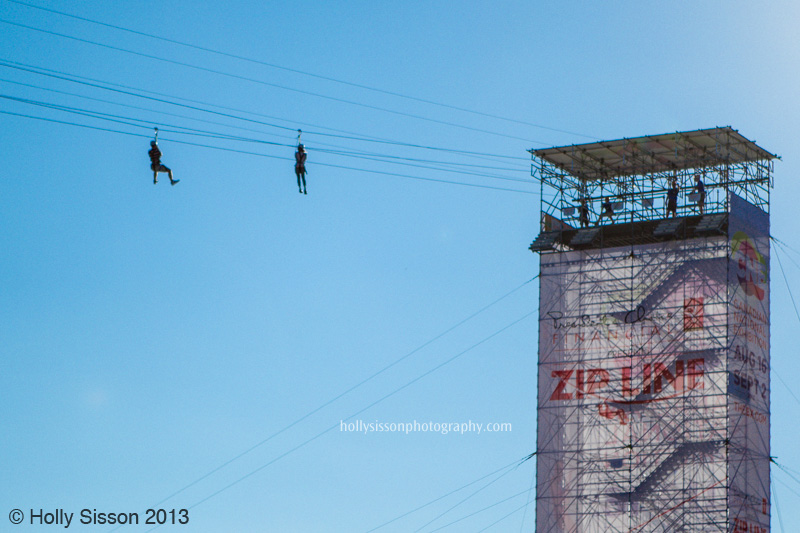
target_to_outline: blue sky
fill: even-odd
[[[538,187],[530,181],[529,148],[730,125],[778,156],[772,200],[772,234],[799,251],[796,214],[799,46],[795,34],[800,7],[787,0],[756,6],[750,2],[422,2],[264,2],[49,2],[30,0],[31,4],[283,67],[276,68],[197,50],[0,0],[0,84],[2,95],[140,119],[142,127],[114,123],[3,98],[0,134],[4,167],[0,188],[0,283],[2,508],[142,513],[149,507],[190,508],[190,531],[367,531],[529,455],[535,448],[537,285],[538,258],[526,249],[538,232]],[[772,455],[796,477],[774,468],[773,528],[800,530],[798,341],[800,322],[776,261],[772,263],[772,368],[789,386],[772,379]],[[498,531],[533,530],[532,462],[527,461],[397,520],[378,531],[432,531],[462,518],[450,531]],[[379,401],[354,418],[366,421],[502,422],[514,430],[495,434],[358,434],[325,429]],[[163,159],[182,183],[154,187],[146,153],[153,126],[159,126]],[[168,500],[160,502],[407,354],[402,362]],[[297,194],[292,155],[298,127],[309,150],[308,196]],[[25,65],[116,85],[112,91],[14,68]],[[780,255],[793,294],[800,299],[800,252]],[[173,134],[172,125],[277,144]],[[23,28],[20,24],[162,58],[172,63]],[[411,352],[510,291],[509,296],[416,353]],[[130,135],[36,120],[32,116],[122,131]],[[415,98],[405,98],[324,79],[331,78]],[[152,100],[174,99],[215,114]],[[503,473],[499,479],[454,509],[444,512]]]

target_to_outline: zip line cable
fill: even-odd
[[[194,106],[183,104],[160,98],[156,98],[143,95],[124,90],[121,90],[90,83],[83,82],[54,74],[43,73],[32,69],[39,69],[42,67],[31,67],[26,65],[22,66],[0,62],[0,66],[6,67],[46,76],[66,81],[83,84],[95,88],[97,88],[158,102],[222,116],[229,118],[251,122],[292,132],[292,138],[297,130],[293,127],[282,126],[258,120],[255,120],[240,116],[205,109]],[[344,137],[320,132],[312,132],[306,131],[307,134],[336,137]],[[351,139],[378,142],[372,139],[353,137],[345,137]],[[108,82],[93,80],[102,83],[111,84]],[[182,99],[182,98],[166,95],[172,98]],[[210,105],[216,107],[222,107],[213,105],[204,103],[204,105]],[[463,151],[457,151],[466,154],[470,152]],[[389,143],[402,145],[404,143]],[[66,76],[73,76],[68,74],[63,74]],[[445,148],[440,151],[447,151]],[[248,112],[240,110],[236,110],[242,112]]]
[[[377,157],[388,159],[396,159],[413,162],[431,163],[435,164],[466,167],[472,168],[513,172],[517,172],[524,171],[529,173],[530,169],[529,165],[514,168],[510,167],[503,167],[487,165],[482,165],[470,163],[462,163],[451,161],[438,160],[415,158],[404,156],[396,156],[384,154],[376,152],[370,152],[362,150],[352,151],[346,151],[338,152],[334,150],[328,150],[328,152],[334,154],[359,155]],[[331,146],[333,145],[315,142],[315,152],[318,151],[317,145],[324,146]],[[527,180],[528,184],[532,181]]]
[[[315,166],[334,168],[364,173],[374,174],[407,179],[477,188],[534,195],[538,195],[538,192],[494,186],[424,177],[341,165],[316,161]],[[151,135],[141,134],[59,120],[0,110],[0,114],[12,115],[24,118],[37,120],[90,129],[150,139]],[[175,139],[163,139],[174,143],[216,150],[282,160],[289,160],[287,157],[243,150],[216,146]],[[148,127],[135,125],[130,126],[150,129]]]
[[[480,346],[538,312],[538,309],[529,312],[486,337],[421,374],[406,383],[374,401],[365,407],[334,424],[321,432],[311,437],[294,447],[253,470],[186,508],[190,510],[213,498],[241,482],[247,479],[292,453],[302,448],[338,427],[343,423],[363,413],[378,404],[402,391],[471,351]],[[146,531],[152,531],[161,526],[158,525]],[[519,494],[524,494],[527,490]]]
[[[134,92],[145,93],[237,112],[277,120],[290,121],[286,119],[264,114],[180,97],[101,80],[80,76],[42,67],[30,65],[13,61],[0,59],[0,67],[4,67],[96,88],[126,95],[222,116],[239,120],[247,121],[288,131],[294,135],[297,131],[296,127],[282,126],[262,121],[179,103],[161,98],[157,98]],[[512,156],[428,146],[391,140],[368,136],[357,136],[351,132],[317,125],[311,125],[315,127],[348,134],[341,135],[309,130],[303,130],[306,134],[398,146],[444,152],[484,159],[506,159],[529,162],[527,158]],[[107,87],[99,84],[104,84],[112,87]]]
[[[401,178],[479,188],[509,192],[537,195],[536,192],[470,183],[460,182],[431,178],[367,169],[317,162],[315,165],[342,169]],[[151,135],[146,135],[75,123],[42,117],[28,115],[0,110],[0,114],[3,114],[79,127],[150,139]],[[175,139],[164,139],[174,143],[236,153],[283,160],[287,160],[287,157],[229,148],[197,143]]]
[[[366,137],[351,136],[328,134],[320,132],[302,130],[304,134],[316,135],[330,137],[345,140],[350,140],[369,143],[376,143],[396,146],[441,152],[481,159],[495,161],[499,159],[504,160],[525,161],[524,169],[530,169],[530,160],[524,157],[493,154],[484,152],[479,152],[428,146],[404,142],[400,142]]]
[[[388,159],[395,159],[404,161],[419,162],[441,165],[446,165],[495,170],[516,171],[520,169],[444,161],[404,157],[361,151],[349,151],[315,148],[315,152],[346,156],[357,157],[391,163]],[[264,132],[250,128],[245,128],[207,120],[126,104],[38,86],[0,78],[0,81],[95,101],[165,115],[227,127],[260,133]],[[141,122],[153,123],[156,121],[147,121],[140,119],[81,109],[6,95],[0,95],[1,98],[62,110],[78,112],[87,116],[102,115],[115,118]],[[248,142],[265,143],[263,140],[217,133],[180,126],[168,126],[167,127],[190,130],[200,133],[205,133],[210,137]],[[530,180],[515,179],[488,174],[471,173],[471,175],[504,179],[526,183],[531,183]],[[411,165],[426,168],[447,171],[449,170],[419,165]],[[293,144],[279,143],[271,143],[280,146],[294,146]],[[325,143],[320,143],[324,146],[332,146]],[[162,132],[168,130],[162,128]]]
[[[428,340],[411,351],[378,370],[301,417],[220,465],[156,503],[154,506],[158,506],[188,489],[241,458],[330,405],[369,382],[400,363],[448,334],[467,322],[481,314],[523,288],[539,277],[537,275],[479,309],[442,332]]]
[[[5,0],[13,3],[106,27],[145,37],[231,58],[328,81],[409,100],[463,112],[541,129],[578,136],[594,140],[602,140],[592,136],[501,116],[473,110],[387,90],[304,71],[230,53],[143,32],[55,10],[15,0]]]
[[[416,176],[391,172],[360,168],[321,162],[315,162],[314,165],[318,166],[380,175],[422,181],[447,184],[517,193],[535,195],[539,195],[539,192],[485,185]],[[289,158],[282,156],[277,156],[259,153],[220,147],[185,141],[175,139],[171,139],[171,142],[182,144],[233,152],[285,160]]]
[[[240,126],[188,116],[150,108],[117,102],[110,100],[54,89],[16,81],[0,78],[0,82],[3,82],[12,84],[79,98],[121,107],[151,112],[156,114],[169,116],[236,129],[268,135],[279,136],[276,134],[267,133],[262,130]]]
[[[412,167],[466,175],[532,184],[531,180],[526,180],[484,173],[472,172],[461,170],[435,167],[407,162],[412,160],[395,156],[387,156],[367,157],[354,152],[346,152],[322,149],[315,149],[315,152],[337,155]],[[137,126],[134,122],[145,123],[148,129],[152,127],[153,121],[81,109],[6,95],[0,94],[0,98],[18,102],[67,112],[122,124]],[[160,131],[171,133],[200,136],[219,139],[255,143],[285,147],[293,147],[293,144],[279,143],[244,137],[224,134],[167,124],[163,124],[164,127],[159,127]],[[386,158],[401,159],[406,161],[391,161]],[[429,161],[435,164],[448,164],[445,162]]]
[[[85,85],[92,87],[187,108],[203,112],[207,112],[241,120],[250,120],[239,116],[215,112],[193,106],[189,106],[158,98],[149,97],[127,91],[122,91],[96,84],[100,83],[116,87],[199,104],[277,120],[290,120],[261,113],[223,106],[148,90],[96,79],[80,76],[46,68],[0,59],[0,66]],[[311,126],[344,133],[349,135],[339,135],[308,130],[303,131],[307,134],[346,139],[438,151],[481,158],[502,159],[509,159],[529,162],[527,158],[516,156],[507,156],[487,153],[428,146],[397,141],[368,136],[353,136],[353,132],[316,125]],[[251,120],[249,121],[289,131],[294,135],[296,128]],[[80,79],[95,83],[88,83]]]
[[[105,120],[137,127],[152,129],[153,121],[82,109],[7,95],[0,94],[0,98],[45,108],[57,110],[101,120]],[[162,123],[159,127],[159,131],[171,133],[190,135],[196,135],[220,139],[248,142],[257,142],[270,145],[285,147],[293,147],[293,144],[279,143],[217,133],[191,128]],[[147,125],[134,124],[137,122]],[[168,128],[176,128],[171,130]]]
[[[315,163],[315,164],[332,168],[336,168],[346,170],[351,170],[369,173],[374,173],[383,175],[400,177],[404,178],[446,183],[451,183],[460,185],[484,188],[526,194],[534,195],[538,196],[540,193],[536,191],[529,191],[491,186],[459,182],[452,182],[447,180],[443,180],[431,178],[426,178],[382,171],[377,171],[346,166],[329,163]]]
[[[323,151],[316,146],[331,146],[335,148],[340,148],[341,150],[326,149],[324,152],[336,155],[344,155],[365,156],[386,159],[394,159],[412,162],[416,162],[472,168],[513,172],[521,172],[521,168],[500,167],[487,165],[481,165],[469,163],[462,163],[449,161],[415,158],[404,156],[397,156],[359,150],[346,150],[345,147],[337,146],[326,143],[315,142],[314,151]],[[532,183],[531,180],[519,180],[528,183]],[[524,171],[529,172],[529,168],[526,166]]]
[[[536,185],[530,180],[501,176],[494,174],[481,173],[449,168],[432,167],[428,165],[417,164],[409,161],[405,158],[378,155],[373,157],[352,153],[316,148],[315,152],[367,160],[411,167],[427,169],[456,174],[482,177],[524,183],[530,185]],[[447,163],[432,162],[430,163],[446,165]]]
[[[463,155],[486,158],[507,159],[530,162],[530,159],[517,156],[500,155],[482,152],[469,151],[428,146],[402,142],[392,141],[366,137],[353,137],[338,135],[327,134],[319,132],[310,131],[306,132],[304,129],[304,133],[308,133],[315,135],[328,136],[343,139],[394,145],[406,147],[447,152],[459,155]]]
[[[205,109],[198,107],[144,95],[124,90],[107,87],[93,83],[79,81],[71,79],[67,77],[41,72],[28,68],[17,66],[0,61],[0,66],[16,69],[76,83],[78,83],[92,87],[149,100],[168,104],[198,111],[255,123],[280,129],[295,132],[295,128],[273,124],[262,121],[215,111]]]
[[[477,188],[534,195],[538,195],[539,192],[470,183],[453,181],[434,178],[428,178],[397,173],[360,168],[321,162],[315,162],[314,165],[323,167],[334,168],[353,171],[414,180],[463,186]],[[207,145],[174,139],[171,139],[171,142],[182,144],[233,152],[285,160],[289,158],[282,156],[277,156],[259,153]]]
[[[72,74],[61,71],[39,66],[30,65],[6,59],[0,59],[0,66],[14,69],[84,85],[137,97],[143,97],[142,95],[113,89],[114,87],[173,99],[246,114],[259,117],[289,122],[306,126],[310,126],[355,136],[354,132],[327,127],[319,125],[295,121],[258,112],[236,108],[168,94],[116,83],[89,77]],[[266,125],[296,133],[296,126],[283,126],[259,122]],[[153,98],[149,99],[173,105],[181,105],[171,101]],[[184,107],[205,112],[214,112],[205,109],[184,105]],[[245,120],[238,116],[223,114],[230,117]],[[111,87],[107,87],[95,84],[104,84]],[[324,133],[316,133],[320,135],[331,135]]]
[[[8,111],[0,110],[0,114],[4,114],[9,115],[49,122],[96,130],[114,133],[143,138],[150,138],[150,136],[141,134],[116,130],[94,126],[86,125],[53,119],[22,114]],[[256,156],[261,154],[252,154]]]
[[[289,91],[337,102],[406,117],[491,135],[506,138],[537,144],[547,145],[548,143],[491,131],[446,121],[440,120],[363,103],[286,86],[231,73],[144,53],[94,41],[14,22],[0,18],[1,23],[80,42],[170,64],[240,80]]]
[[[128,104],[78,94],[0,78],[0,82],[4,82],[94,101],[164,115],[226,127],[264,134],[278,136],[259,130],[212,121]],[[327,150],[315,147],[315,152],[321,152],[335,155],[352,156],[374,156],[378,161],[391,162],[383,160],[390,159],[471,168],[517,172],[521,169],[445,161],[404,157],[361,151]],[[210,137],[225,138],[251,142],[263,142],[262,140],[242,137],[224,136],[220,134],[212,134],[208,133]],[[516,179],[488,174],[471,173],[474,175],[527,183],[531,183],[531,180]],[[28,103],[33,103],[50,106],[56,105],[8,96],[7,98]],[[317,145],[338,148],[344,147],[318,142]],[[122,118],[118,115],[104,114],[111,117]],[[284,143],[274,143],[281,146],[291,146]],[[443,170],[436,167],[422,167],[427,168]],[[59,109],[68,107],[58,105]],[[129,118],[129,120],[140,120],[142,119]],[[156,121],[147,121],[151,124]]]

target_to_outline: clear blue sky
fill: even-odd
[[[164,526],[158,531],[367,531],[518,460],[535,450],[537,284],[532,282],[352,392],[174,496],[167,498],[533,278],[539,259],[526,249],[538,231],[538,187],[530,181],[529,148],[729,125],[779,156],[772,199],[772,234],[800,251],[797,217],[799,50],[796,36],[800,5],[786,0],[757,5],[746,1],[671,2],[265,2],[29,2],[33,4],[299,71],[294,72],[193,49],[0,0],[0,111],[125,131],[132,136],[0,113],[3,174],[0,184],[0,362],[0,518],[3,531],[52,530],[6,522],[10,510],[140,512],[150,507],[191,508],[189,526]],[[777,261],[772,261],[772,455],[796,477],[774,468],[773,531],[788,531],[800,531],[799,321]],[[528,461],[445,513],[505,470],[391,523],[379,531],[431,531],[463,518],[444,531],[479,531],[504,517],[488,531],[533,531],[533,461]],[[511,423],[512,431],[486,434],[357,434],[333,430],[304,443],[403,386],[352,420]],[[12,68],[30,66],[128,87],[129,92],[247,118],[241,120]],[[153,126],[159,126],[163,160],[182,182],[171,188],[164,176],[154,188],[146,152]],[[309,150],[308,196],[297,194],[292,154],[298,127]],[[9,96],[144,121],[140,128],[24,103]],[[800,252],[780,255],[794,297],[800,300]],[[8,21],[208,69],[201,70],[32,30]],[[477,112],[481,115],[322,79],[331,78]],[[175,127],[201,129],[202,137],[169,132]],[[109,531],[112,527],[73,525],[71,531]],[[208,137],[208,133],[245,137],[240,141]]]

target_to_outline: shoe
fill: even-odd
[[[176,185],[180,180],[172,180],[171,183],[172,186]]]
[[[307,190],[306,192],[304,189],[303,194],[307,194]]]
[[[298,189],[300,190],[298,192],[302,194],[303,193],[302,189]]]
[[[153,182],[155,186],[158,182],[157,179],[154,179],[154,182]]]

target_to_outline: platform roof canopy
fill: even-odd
[[[773,159],[777,157],[746,138],[730,126],[672,133],[541,149],[530,151],[534,156],[582,180],[591,181],[624,176],[649,174]]]

